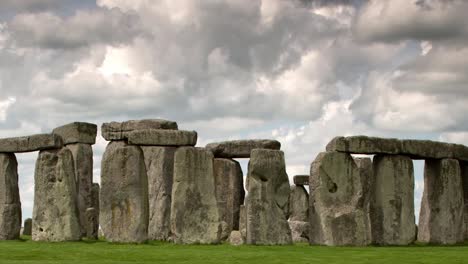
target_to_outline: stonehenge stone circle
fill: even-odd
[[[86,235],[87,225],[88,227],[86,212],[87,208],[93,207],[91,197],[92,186],[93,176],[93,153],[91,145],[87,144],[79,143],[71,144],[65,146],[71,151],[73,158],[75,171],[74,171],[77,193],[79,216],[80,218],[81,232],[84,237]]]
[[[464,208],[463,195],[463,190],[460,167],[458,161],[454,159],[444,159],[440,160],[426,160],[424,170],[424,184],[425,186],[423,194],[419,219],[418,232],[418,241],[434,244],[453,244],[463,242],[464,238],[464,229],[463,212]]]
[[[31,236],[32,232],[32,220],[31,218],[27,218],[24,222],[23,232],[22,235],[24,235]]]
[[[310,180],[309,179],[310,193],[310,236],[309,240],[311,244],[315,244],[335,246],[342,245],[355,245],[363,246],[371,243],[371,233],[369,219],[367,210],[368,206],[365,203],[365,183],[359,169],[351,156],[347,153],[333,152],[321,152],[311,165]]]
[[[146,119],[142,120],[131,120],[123,122],[117,122],[103,123],[101,129],[102,137],[108,141],[117,140],[123,140],[128,138],[128,133],[132,131],[138,130],[153,129],[164,129],[177,130],[178,126],[176,122],[160,119]]]
[[[57,135],[53,134],[39,134],[30,136],[9,138],[0,139],[0,153],[14,153],[31,152],[40,150],[51,149],[57,149],[63,147],[63,142],[61,137]]]
[[[0,240],[9,240],[18,239],[20,235],[21,223],[21,205],[18,184],[17,162],[16,157],[13,153],[0,153]]]
[[[381,245],[408,245],[415,241],[414,182],[413,163],[409,157],[397,155],[375,155],[373,161],[373,168],[375,175],[373,193],[371,201],[371,222],[373,239],[373,243]]]
[[[129,145],[123,141],[114,141],[109,143],[102,158],[101,173],[100,208],[100,224],[107,241],[114,242],[141,243],[147,241],[149,211],[148,206],[148,182],[143,152],[139,146]]]
[[[402,140],[391,138],[382,138],[362,136],[353,136],[349,137],[335,137],[326,147],[326,151],[335,151],[356,154],[384,154],[405,155],[415,159],[436,159],[453,158],[468,161],[468,147],[462,145],[439,142],[427,140]]]
[[[216,158],[250,158],[252,149],[266,149],[279,150],[281,146],[280,142],[275,140],[263,139],[258,139],[254,140],[238,140],[219,142],[207,144],[206,147],[207,149],[211,150]]]
[[[128,140],[129,144],[135,145],[158,146],[195,146],[197,142],[197,133],[194,131],[172,130],[156,129],[147,129],[145,130],[136,130],[128,133]]]
[[[300,185],[291,185],[291,190],[289,198],[289,221],[296,221],[309,222],[309,196],[304,186]]]
[[[249,180],[248,193],[246,200],[246,243],[258,245],[271,245],[292,244],[291,232],[287,220],[288,206],[290,189],[288,177],[286,173],[284,156],[283,151],[266,149],[254,149],[251,153],[251,158],[248,167],[248,176]]]
[[[309,179],[310,175],[295,175],[293,178],[293,183],[296,185],[309,185]]]
[[[174,157],[176,149],[175,147],[144,146],[142,148],[144,155],[148,179],[149,218],[148,235],[148,239],[153,240],[160,240],[164,241],[170,239],[170,228],[171,200],[174,168]]]
[[[226,240],[233,230],[239,230],[239,215],[240,205],[244,203],[244,199],[245,193],[243,185],[243,176],[241,166],[237,161],[226,159],[215,158],[213,164],[216,196],[220,215],[220,220],[224,222],[222,230],[221,239]]]
[[[52,133],[61,136],[65,145],[77,143],[80,143],[92,145],[95,144],[97,132],[97,125],[89,123],[81,122],[74,122],[54,129]]]
[[[76,188],[74,170],[73,157],[71,151],[67,148],[52,150],[42,150],[39,154],[36,164],[36,168],[34,177],[35,183],[33,217],[32,241],[51,241],[55,242],[64,241],[73,241],[80,240],[81,234],[79,218],[78,213]]]
[[[187,147],[181,147],[175,152],[174,167],[174,179],[172,192],[171,215],[171,230],[174,242],[180,244],[191,244],[195,243],[204,244],[215,244],[220,242],[222,227],[218,209],[215,191],[215,184],[213,172],[213,154],[209,151],[203,148]]]

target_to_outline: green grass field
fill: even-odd
[[[387,247],[322,247],[303,244],[291,246],[241,246],[237,247],[228,245],[176,245],[168,243],[151,242],[147,244],[137,245],[112,244],[104,241],[92,242],[85,242],[48,243],[34,242],[27,239],[23,241],[0,241],[0,263],[78,263],[82,264],[91,263],[202,263],[237,263],[246,264],[253,263],[257,264],[264,263],[325,263],[329,264],[336,263],[389,263],[393,264],[406,263],[468,263],[468,246],[433,247],[429,246]]]

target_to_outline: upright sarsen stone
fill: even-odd
[[[86,212],[87,208],[93,207],[91,199],[91,193],[93,178],[93,155],[92,146],[88,144],[76,143],[78,144],[70,144],[65,146],[72,152],[73,157],[75,172],[75,179],[77,191],[78,207],[80,220],[81,230],[82,235],[85,237],[88,224],[87,221],[88,217],[86,216]]]
[[[0,240],[9,240],[18,239],[20,235],[21,223],[21,206],[18,185],[17,163],[16,156],[12,153],[0,153]]]
[[[375,177],[374,181],[373,196],[371,202],[371,219],[373,242],[380,245],[407,245],[412,243],[415,239],[414,191],[414,176],[412,160],[408,157],[396,155],[376,155],[373,161],[373,165]]]
[[[221,232],[221,224],[217,204],[215,190],[215,183],[213,173],[213,154],[209,151],[203,148],[187,147],[181,147],[175,152],[174,171],[174,179],[172,192],[171,215],[171,230],[173,237],[173,242],[181,244],[190,244],[194,243],[207,244],[219,243]]]
[[[291,188],[291,192],[289,198],[289,221],[296,221],[309,222],[309,195],[303,185],[293,185],[289,188]]]
[[[254,149],[251,153],[251,158],[248,168],[248,195],[246,199],[246,209],[247,221],[246,226],[247,236],[246,240],[247,244],[269,245],[292,244],[291,232],[287,221],[288,205],[290,190],[288,177],[286,173],[284,156],[283,152],[278,150]]]
[[[319,154],[311,165],[310,182],[309,180],[310,192],[310,244],[317,244],[334,246],[343,245],[361,246],[370,244],[371,240],[370,226],[365,196],[365,185],[363,177],[359,169],[350,154],[335,152],[323,152]]]
[[[426,160],[424,171],[424,189],[421,206],[418,229],[418,241],[436,244],[454,244],[464,241],[464,232],[463,211],[464,207],[463,194],[463,189],[459,162],[454,159],[444,159],[440,160]]]
[[[32,232],[32,220],[31,218],[27,218],[26,220],[25,218],[23,230],[22,236],[23,235],[31,236]]]
[[[463,184],[464,204],[464,215],[465,233],[465,240],[468,240],[468,162],[460,162],[462,180]]]
[[[139,146],[133,146],[121,141],[110,142],[107,147],[102,159],[101,172],[100,209],[100,225],[107,240],[111,242],[140,243],[147,240],[148,222],[148,184],[143,152]]]
[[[232,230],[239,230],[239,215],[240,205],[243,204],[245,192],[243,186],[243,176],[240,164],[236,161],[229,159],[220,159],[216,158],[213,163],[214,169],[215,184],[216,190],[216,195],[221,221],[224,221],[221,239],[224,240],[230,235]]]
[[[35,175],[34,179],[35,183],[33,217],[32,241],[73,241],[80,240],[81,236],[80,224],[78,214],[75,179],[73,159],[71,151],[65,147],[59,150],[44,150],[40,152],[36,164]]]
[[[149,215],[148,238],[150,240],[168,240],[170,237],[170,215],[172,188],[173,180],[175,147],[142,147],[144,155],[148,178]]]

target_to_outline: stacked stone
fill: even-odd
[[[253,149],[263,149],[280,150],[280,144],[277,140],[258,139],[256,140],[237,140],[211,143],[205,146],[209,150],[214,154],[214,172],[216,191],[216,198],[219,210],[222,225],[221,240],[225,240],[229,238],[230,243],[236,245],[244,243],[246,235],[245,222],[241,224],[239,219],[246,219],[245,215],[241,215],[241,207],[244,202],[245,192],[243,186],[243,173],[238,162],[233,159],[238,158],[250,158]],[[244,224],[244,231],[241,230]]]
[[[18,182],[17,163],[15,153],[40,151],[40,158],[42,153],[59,152],[63,147],[63,141],[60,136],[53,134],[39,134],[30,136],[0,139],[0,240],[11,239],[16,239],[19,237],[21,228],[21,206],[18,187]],[[42,235],[40,236],[33,231],[32,235],[34,240],[50,240],[54,241],[75,240],[75,238],[66,234],[73,233],[73,228],[65,224],[69,222],[78,223],[77,214],[73,213],[76,207],[69,208],[66,202],[71,199],[76,204],[76,198],[73,192],[66,192],[67,188],[63,187],[63,199],[60,200],[51,198],[47,203],[42,198],[46,196],[54,196],[55,185],[64,185],[68,177],[74,181],[74,172],[68,175],[69,169],[73,170],[73,164],[66,164],[62,171],[52,171],[45,173],[41,173],[36,170],[35,177],[35,199],[33,215],[35,215],[33,224],[42,226]],[[53,207],[60,203],[60,208],[54,208],[56,213],[49,219],[37,217],[37,211],[44,215],[50,212],[49,208],[40,208],[39,201],[44,206],[49,205]],[[61,177],[61,183],[56,183],[56,177],[59,173]],[[49,182],[49,189],[40,184],[45,181]],[[38,162],[36,168],[45,166],[45,164]],[[50,161],[48,165],[51,166],[57,161]],[[54,235],[51,235],[50,229],[54,229]],[[55,198],[59,198],[58,194]]]
[[[293,242],[308,242],[309,236],[309,195],[306,190],[304,186],[308,184],[309,179],[309,175],[297,175],[292,178],[294,183],[291,187],[291,192],[289,198],[289,225],[291,230],[292,238]]]
[[[52,133],[61,137],[66,148],[71,151],[73,159],[76,188],[78,212],[80,223],[80,231],[82,237],[92,238],[96,238],[92,232],[88,232],[89,230],[88,226],[93,226],[98,225],[98,209],[94,207],[92,199],[93,171],[93,156],[92,145],[94,145],[96,141],[97,131],[97,126],[94,124],[82,122],[75,122],[54,129]]]
[[[111,122],[102,124],[102,135],[106,140],[111,141],[106,149],[102,163],[101,188],[101,225],[104,234],[108,240],[118,242],[143,242],[147,240],[169,240],[171,236],[171,227],[170,223],[175,153],[178,147],[195,145],[197,140],[197,132],[178,130],[177,122],[159,119],[147,119],[145,120],[132,120],[124,122]]]
[[[370,200],[370,215],[372,230],[372,241],[377,244],[386,245],[406,245],[414,242],[416,229],[414,222],[414,173],[411,159],[425,159],[425,187],[421,207],[417,237],[419,241],[437,244],[454,244],[464,240],[467,222],[464,222],[464,215],[468,214],[466,207],[468,188],[465,163],[468,159],[468,146],[423,140],[409,140],[389,139],[361,136],[352,137],[336,137],[327,146],[327,153],[356,154],[370,154],[374,155],[372,178],[368,181],[370,185],[362,201]]]

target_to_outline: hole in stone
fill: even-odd
[[[41,228],[38,229],[40,230],[38,231],[43,232],[43,229]]]
[[[337,187],[336,183],[331,183],[330,185],[329,183],[328,189],[330,193],[335,193],[337,191]]]

